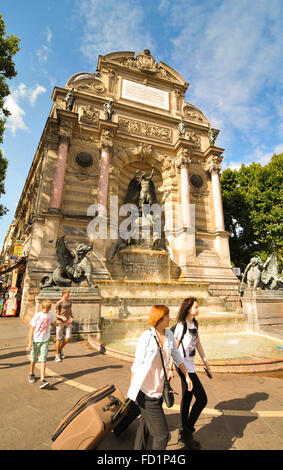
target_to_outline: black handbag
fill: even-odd
[[[162,353],[160,345],[155,335],[154,336],[158,346],[161,358],[161,360],[164,372],[164,384],[163,397],[167,407],[170,408],[174,405],[174,392],[167,377],[166,371],[165,367]]]

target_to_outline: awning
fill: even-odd
[[[1,271],[0,272],[0,276],[9,272],[13,271],[13,270],[18,268],[26,264],[26,259],[25,257],[21,257],[17,262],[12,265]]]

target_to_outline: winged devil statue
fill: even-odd
[[[40,288],[50,287],[56,285],[62,287],[67,287],[71,286],[72,282],[80,284],[85,278],[90,286],[93,286],[92,277],[93,268],[90,260],[88,259],[87,254],[92,250],[92,246],[80,243],[75,250],[70,249],[67,242],[65,240],[63,235],[56,241],[56,256],[58,264],[51,276],[43,276],[40,283]]]

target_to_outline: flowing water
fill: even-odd
[[[273,338],[258,334],[251,333],[243,331],[237,332],[222,332],[220,333],[215,332],[209,333],[201,333],[200,337],[206,356],[210,360],[249,360],[268,359],[278,357],[283,357],[283,340]],[[103,332],[101,340],[105,345],[125,352],[134,353],[139,335],[149,327],[146,322],[138,322],[138,324],[133,324],[129,323],[126,327],[127,331],[113,321],[113,324],[108,325]]]

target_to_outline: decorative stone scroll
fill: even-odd
[[[156,124],[151,124],[144,122],[118,117],[119,130],[133,134],[142,135],[151,138],[156,138],[164,141],[171,142],[172,140],[172,130],[168,128],[155,125]]]
[[[193,120],[201,122],[205,120],[204,119],[200,111],[199,111],[192,106],[186,105],[183,109],[183,113],[185,117],[190,119]]]
[[[85,80],[80,80],[80,84],[76,84],[76,90],[79,91],[98,94],[103,94],[106,92],[106,88],[103,83],[97,80],[91,79],[83,79]]]

